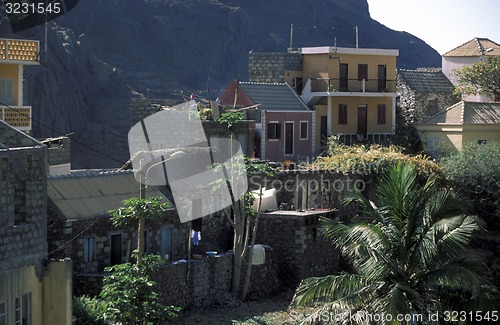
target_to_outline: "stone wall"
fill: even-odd
[[[0,214],[1,218],[0,233],[0,269],[16,267],[33,264],[37,265],[44,258],[47,251],[46,234],[47,169],[47,147],[0,121]]]
[[[192,308],[219,305],[224,305],[229,295],[231,289],[232,269],[232,254],[226,254],[216,257],[207,257],[200,260],[191,260],[184,262],[162,266],[157,272],[154,278],[157,284],[157,291],[159,295],[160,302],[167,305],[176,305],[185,308]],[[248,297],[255,298],[270,294],[278,290],[277,266],[275,262],[273,250],[266,249],[266,257],[265,264],[252,266],[252,271]]]
[[[458,96],[452,92],[416,92],[413,90],[399,78],[397,80],[397,92],[400,97],[399,106],[406,121],[412,123],[421,122],[440,112],[445,110],[460,100]]]
[[[49,165],[55,165],[70,164],[70,138],[65,137],[46,143],[48,147],[48,161]]]
[[[139,121],[161,110],[165,106],[170,106],[173,104],[177,104],[177,102],[174,103],[170,100],[164,99],[166,100],[150,100],[146,98],[132,98],[130,106],[131,126],[135,125]]]
[[[285,71],[302,71],[302,55],[298,53],[267,52],[257,53],[249,53],[249,81],[252,82],[281,83],[285,82]]]

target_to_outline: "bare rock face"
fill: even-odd
[[[34,107],[33,112],[35,136],[44,137],[73,132],[72,157],[73,168],[96,168],[118,166],[128,158],[126,135],[130,127],[129,102],[132,94],[147,93],[154,98],[170,98],[182,100],[194,92],[213,99],[224,85],[239,75],[241,81],[247,79],[248,51],[285,51],[290,45],[290,24],[294,25],[293,47],[334,45],[335,40],[338,47],[355,47],[355,26],[359,26],[359,47],[366,47],[399,49],[398,67],[411,69],[423,66],[440,66],[441,61],[438,53],[421,40],[407,33],[393,31],[370,18],[367,0],[255,0],[251,1],[227,0],[103,0],[97,1],[82,1],[71,11],[48,24],[48,50],[46,59],[40,66],[26,67],[26,102]],[[8,35],[5,20],[0,20],[0,32],[3,37],[37,38],[44,48],[44,26],[36,27],[14,35]]]

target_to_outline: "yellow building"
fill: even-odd
[[[22,131],[30,133],[31,129],[31,107],[23,104],[23,67],[26,65],[39,65],[39,41],[0,38],[0,118],[9,124]]]
[[[467,143],[474,142],[479,144],[483,144],[492,141],[500,141],[500,103],[469,102],[462,101],[448,108],[447,110],[432,117],[424,122],[416,124],[417,129],[425,150],[435,158],[440,158],[443,153],[451,151],[459,150]]]

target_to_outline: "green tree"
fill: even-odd
[[[130,263],[119,264],[111,267],[108,267],[104,270],[112,273],[104,278],[104,285],[100,297],[104,303],[104,318],[109,321],[135,325],[160,324],[164,321],[176,317],[179,308],[171,306],[164,306],[158,302],[158,295],[153,289],[156,283],[150,279],[157,267],[164,263],[163,259],[157,255],[146,255],[142,266]]]
[[[324,235],[331,239],[351,264],[354,272],[305,279],[301,284],[294,297],[294,304],[301,306],[314,302],[322,303],[317,313],[328,312],[338,315],[349,313],[359,315],[391,315],[393,320],[384,323],[393,324],[405,323],[396,321],[397,315],[427,315],[450,310],[486,310],[493,307],[495,290],[491,284],[485,264],[466,251],[473,232],[481,230],[481,221],[476,217],[466,215],[466,205],[461,198],[449,190],[440,188],[433,174],[422,184],[418,182],[415,168],[408,164],[396,164],[382,177],[376,188],[376,204],[366,198],[358,191],[346,200],[346,204],[356,203],[359,207],[358,214],[352,223],[345,224],[329,219],[322,219],[321,223]],[[372,323],[359,319],[353,323]],[[427,318],[416,323],[428,323]]]
[[[457,79],[456,88],[457,92],[465,94],[480,94],[488,96],[494,99],[500,97],[500,56],[489,57],[487,60],[477,62],[471,65],[467,65],[460,68],[452,70]]]
[[[164,216],[165,212],[170,206],[169,202],[161,203],[161,197],[150,197],[148,198],[131,198],[123,201],[124,206],[114,210],[110,210],[111,220],[114,226],[123,226],[131,223],[138,224],[138,239],[137,262],[139,266],[142,264],[142,260],[144,245],[143,231],[145,219],[159,219]]]
[[[483,145],[479,145],[476,143],[468,143],[459,151],[443,158],[440,162],[444,175],[447,180],[451,181],[453,186],[470,198],[473,202],[475,212],[479,215],[487,222],[489,226],[499,230],[500,222],[500,169],[498,166],[498,160],[500,156],[500,142],[489,142]]]

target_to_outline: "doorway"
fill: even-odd
[[[367,138],[367,105],[358,105],[358,117],[357,130],[357,134],[363,136],[363,140]]]

